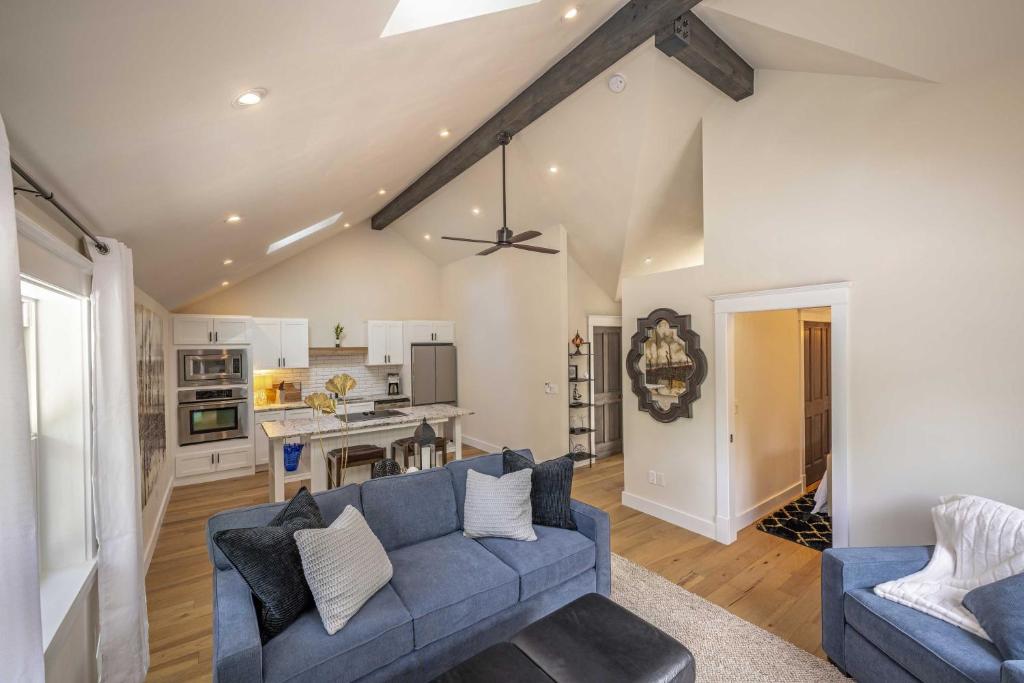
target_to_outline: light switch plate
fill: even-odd
[[[558,393],[558,385],[552,382],[545,382],[544,389],[545,393],[549,395],[553,395]]]

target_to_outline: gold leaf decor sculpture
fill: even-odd
[[[342,421],[342,447],[341,480],[337,485],[343,485],[345,481],[349,451],[347,396],[357,385],[357,381],[345,372],[334,376],[325,383],[325,390],[341,396],[344,417]]]
[[[336,414],[336,402],[331,396],[322,392],[315,392],[305,397],[304,401],[305,405],[311,408],[314,414],[316,436],[319,442],[321,454],[326,463],[326,455],[323,443],[320,426],[320,417],[324,414]]]

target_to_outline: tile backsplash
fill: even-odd
[[[400,372],[400,366],[366,366],[367,355],[363,354],[332,357],[322,357],[310,358],[310,368],[273,370],[271,374],[273,385],[282,382],[301,382],[303,397],[319,391],[325,391],[324,384],[334,375],[346,373],[353,377],[358,384],[351,395],[358,397],[368,395],[385,394],[387,390],[387,374]]]

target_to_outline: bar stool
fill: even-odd
[[[416,452],[416,441],[414,437],[405,437],[392,442],[391,447],[391,459],[398,460],[397,455],[402,454],[406,468],[410,467],[410,460],[415,460]],[[435,440],[435,450],[440,456],[442,466],[448,463],[447,443],[444,437],[437,437]],[[413,462],[412,464],[419,468],[420,463]],[[431,464],[436,467],[436,462]]]
[[[348,447],[348,456],[347,467],[366,464],[371,464],[385,459],[386,453],[384,448],[370,444],[356,445]],[[328,488],[332,489],[340,486],[343,460],[343,448],[338,448],[329,451],[327,456]]]

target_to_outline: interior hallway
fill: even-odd
[[[623,482],[623,456],[617,455],[599,461],[593,468],[578,468],[574,474],[573,497],[608,511],[612,520],[612,551],[660,574],[757,625],[817,655],[824,656],[820,646],[820,553],[750,528],[741,531],[737,541],[729,547],[621,505]],[[266,472],[254,476],[174,488],[146,580],[151,660],[148,681],[211,681],[212,625],[211,566],[207,558],[204,531],[206,519],[217,511],[267,502]],[[469,457],[482,452],[465,445],[463,454]],[[286,491],[290,497],[299,487],[295,484]]]

